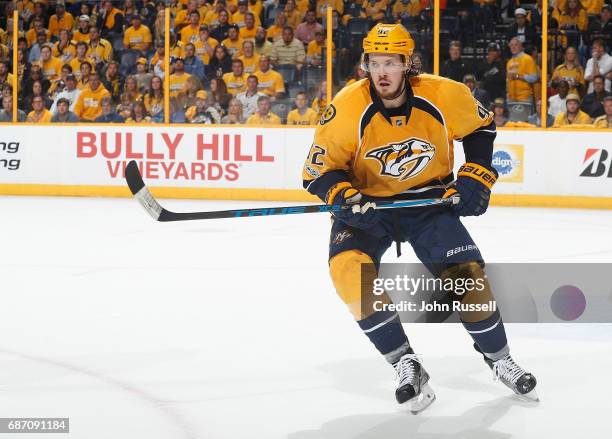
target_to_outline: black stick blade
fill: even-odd
[[[125,172],[125,177],[129,188],[132,194],[135,195],[145,186],[144,182],[138,168],[136,161],[132,160],[127,164]]]

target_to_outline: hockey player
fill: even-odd
[[[329,264],[331,277],[338,294],[347,305],[363,332],[397,372],[396,400],[401,404],[408,402],[412,412],[417,413],[432,403],[436,396],[428,383],[429,376],[411,347],[397,314],[389,311],[375,311],[371,304],[375,300],[371,291],[362,292],[362,275],[368,286],[376,277],[381,258],[394,240],[398,244],[406,240],[431,273],[443,279],[469,278],[484,281],[486,288],[450,298],[463,304],[484,304],[493,299],[482,268],[484,264],[480,252],[458,217],[484,214],[488,206],[491,189],[498,176],[492,165],[492,153],[496,130],[492,114],[474,99],[465,85],[442,77],[418,73],[411,64],[414,42],[406,28],[397,24],[376,24],[363,41],[362,67],[369,76],[344,88],[326,109],[317,127],[313,143],[303,169],[304,188],[329,204],[353,204],[352,208],[335,213],[330,237]],[[517,394],[535,399],[535,377],[521,368],[510,356],[503,323],[499,311],[460,311],[462,324],[474,340],[474,345],[500,380]],[[377,200],[460,196],[460,202],[454,206],[375,210]],[[453,140],[462,140],[466,160],[453,183]]]

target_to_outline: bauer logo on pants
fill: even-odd
[[[524,168],[524,146],[520,144],[499,144],[495,143],[492,164],[499,174],[498,182],[515,183],[523,183]]]

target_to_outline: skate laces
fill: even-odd
[[[520,367],[520,366],[516,364],[510,355],[509,355],[493,363],[493,370],[496,379],[504,379],[513,383],[514,384],[518,379],[527,372]]]
[[[421,363],[421,359],[415,354],[404,354],[395,366],[399,383],[399,387],[407,383],[411,383],[414,379],[416,371],[415,368],[415,363]]]

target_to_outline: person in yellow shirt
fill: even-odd
[[[113,59],[113,48],[111,43],[105,39],[101,38],[99,28],[93,25],[90,29],[90,41],[86,55],[93,60],[95,64],[108,63]]]
[[[307,102],[307,97],[305,92],[300,92],[296,95],[295,102],[297,108],[289,112],[287,118],[287,125],[316,125],[319,119],[317,113],[313,109],[308,107]]]
[[[188,4],[186,9],[181,9],[176,13],[174,23],[175,28],[180,29],[191,24],[191,12],[198,12],[198,26],[204,23],[204,17],[208,10],[207,5],[202,8],[198,8],[198,4],[197,0],[189,0]]]
[[[238,56],[240,50],[242,46],[242,40],[240,39],[238,26],[234,25],[230,25],[228,29],[228,38],[227,38],[221,42],[227,49],[231,57]]]
[[[599,15],[604,5],[604,0],[581,0],[581,5],[585,8],[587,15]]]
[[[102,114],[101,100],[106,97],[111,98],[110,94],[101,84],[101,82],[97,74],[92,72],[89,77],[89,86],[83,89],[78,98],[73,112],[83,121],[93,121]]]
[[[254,45],[253,41],[249,40],[244,40],[242,47],[242,54],[236,58],[243,62],[244,72],[249,75],[254,73],[258,69],[259,61],[260,56],[256,54],[254,50]]]
[[[328,7],[331,6],[333,10],[337,10],[341,17],[344,12],[344,4],[343,0],[317,0],[316,3],[317,18],[322,19],[326,16]],[[386,4],[385,7],[386,9]]]
[[[232,14],[230,22],[236,25],[241,29],[246,25],[245,21],[247,13],[250,13],[248,6],[248,0],[238,0],[238,10]],[[259,18],[257,17],[251,12],[256,21],[256,27],[261,25]]]
[[[574,94],[568,94],[566,100],[566,111],[558,114],[555,118],[553,126],[554,127],[573,125],[592,124],[592,120],[590,116],[584,112],[580,110],[580,99],[578,95]]]
[[[283,11],[286,16],[287,20],[287,25],[291,26],[295,30],[300,23],[301,23],[303,18],[303,14],[297,9],[297,5],[295,0],[288,0],[285,6]]]
[[[561,80],[567,81],[570,87],[569,93],[580,94],[585,90],[584,70],[580,64],[577,51],[575,48],[570,46],[565,51],[564,63],[555,68],[552,74],[552,82],[554,86]]]
[[[189,24],[181,29],[181,41],[184,45],[188,43],[194,44],[199,39],[200,27],[200,13],[196,10],[190,13],[189,18]]]
[[[285,14],[281,12],[277,13],[277,14],[273,25],[267,28],[266,33],[266,38],[270,41],[275,42],[281,39],[283,30],[287,24],[287,18]]]
[[[78,43],[79,42],[85,42],[88,44],[90,40],[90,34],[89,36],[90,28],[90,17],[87,15],[80,15],[78,23],[78,28],[74,31],[73,36],[73,40]]]
[[[604,98],[603,102],[605,114],[595,119],[594,124],[593,122],[594,127],[599,128],[612,128],[612,96],[608,96]]]
[[[524,52],[523,44],[516,36],[509,41],[509,46],[512,56],[508,61],[506,66],[507,72],[507,89],[508,101],[521,102],[532,102],[534,94],[533,85],[538,79],[538,73],[536,64],[532,57]]]
[[[219,15],[221,11],[226,10],[225,8],[226,4],[224,0],[217,0],[214,4],[213,8],[207,13],[204,19],[204,24],[208,25],[211,28],[215,27],[219,25]]]
[[[79,90],[83,90],[89,86],[89,81],[91,76],[94,71],[94,68],[91,62],[87,61],[83,61],[80,65],[80,69],[73,72],[73,73],[78,79],[77,87]]]
[[[32,123],[50,123],[53,115],[49,110],[44,107],[44,101],[42,96],[36,96],[32,98],[32,106],[33,110],[27,115],[26,121]]]
[[[258,90],[263,93],[273,98],[282,98],[285,93],[284,81],[282,75],[270,68],[270,58],[267,56],[260,56],[259,65],[259,70],[253,74],[258,78]]]
[[[587,31],[588,21],[587,12],[579,0],[568,0],[563,8],[559,7],[555,8],[552,15],[558,22],[560,29],[569,29],[576,28],[582,32]]]
[[[270,97],[266,96],[259,96],[257,103],[258,107],[258,111],[252,115],[248,118],[246,123],[250,125],[268,125],[272,124],[276,125],[280,125],[282,122],[279,116],[275,114],[270,111],[271,107]]]
[[[240,39],[244,40],[249,39],[254,41],[256,36],[257,30],[256,22],[254,14],[250,12],[247,12],[245,18],[245,26],[240,28],[239,35],[240,35]]]
[[[249,4],[248,8],[250,12],[252,12],[256,17],[260,17],[262,16],[263,8],[263,4],[262,0],[249,0]]]
[[[194,44],[196,54],[204,64],[204,65],[208,65],[216,47],[219,44],[217,40],[211,37],[209,29],[207,25],[202,25],[200,28],[198,40]]]
[[[62,63],[60,59],[52,56],[52,48],[48,43],[42,47],[41,52],[41,57],[40,64],[42,68],[43,76],[52,82],[58,79],[61,75]]]
[[[315,39],[308,43],[306,54],[306,60],[307,64],[315,66],[320,66],[324,61],[322,57],[323,51],[326,47],[326,36],[324,31],[319,30],[315,32]],[[332,41],[332,56],[335,57],[335,46]]]
[[[114,7],[113,2],[109,0],[103,0],[100,11],[102,16],[101,21],[101,34],[106,38],[110,38],[116,35],[120,35],[123,31],[124,13],[119,9]]]
[[[228,92],[234,96],[246,90],[246,83],[248,75],[244,74],[244,68],[243,63],[240,59],[235,59],[232,63],[232,72],[225,73],[222,78],[225,83],[227,87]]]
[[[392,10],[392,14],[395,20],[399,22],[402,20],[410,20],[418,17],[420,13],[423,8],[421,4],[420,0],[398,0],[393,6]]]
[[[192,76],[184,71],[184,62],[182,58],[176,58],[172,65],[173,72],[170,76],[169,80],[170,84],[170,97],[172,98],[178,96],[180,92],[184,89],[188,79]]]
[[[51,16],[49,20],[48,30],[50,31],[52,37],[58,37],[60,30],[64,29],[67,30],[71,30],[74,26],[75,22],[74,17],[70,13],[66,11],[64,3],[60,1],[56,5],[56,13]]]
[[[367,17],[374,21],[381,21],[384,17],[386,12],[387,4],[387,0],[365,0],[363,5],[366,12]]]
[[[50,41],[50,33],[44,26],[44,20],[40,17],[34,17],[32,24],[32,28],[27,31],[25,35],[27,43],[27,47],[30,48],[38,41],[38,37],[39,33],[44,32],[45,36],[46,36],[45,40],[46,42]]]
[[[70,39],[70,30],[61,29],[59,33],[59,39],[54,43],[52,51],[52,55],[59,58],[63,64],[67,63],[71,60],[76,56],[76,43]]]
[[[152,43],[152,35],[148,27],[142,24],[141,17],[136,14],[132,19],[132,26],[131,26],[125,30],[124,39],[124,47],[130,49],[137,50],[145,54],[151,47]]]
[[[90,64],[92,68],[92,71],[95,71],[95,61],[87,56],[89,47],[87,43],[82,41],[77,44],[77,53],[75,57],[68,63],[72,68],[75,75],[77,79],[81,78],[80,68],[82,63],[86,62]]]

